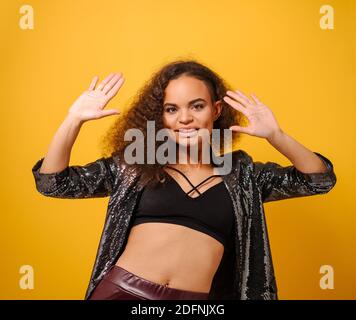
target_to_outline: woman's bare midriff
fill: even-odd
[[[126,247],[115,264],[138,276],[150,281],[169,287],[183,290],[208,293],[214,276],[220,263],[224,250],[224,246],[218,241],[212,237],[199,231],[180,225],[168,223],[154,222],[149,222],[136,225],[131,228]]]

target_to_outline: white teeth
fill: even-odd
[[[178,131],[183,132],[192,132],[197,130],[195,129],[181,129]]]
[[[190,129],[188,130],[179,130],[179,135],[183,137],[188,137],[193,136],[198,133],[196,132],[199,130],[195,129]]]
[[[176,131],[185,132],[192,132],[198,130],[196,128],[193,128],[189,129],[180,129]]]

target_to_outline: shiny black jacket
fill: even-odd
[[[265,202],[312,195],[324,194],[330,191],[336,183],[336,178],[331,161],[319,153],[315,152],[327,166],[328,171],[324,173],[302,173],[293,166],[283,167],[273,162],[254,162],[250,155],[242,150],[232,151],[232,169],[230,173],[222,177],[233,204],[235,220],[235,225],[232,240],[233,250],[224,252],[222,259],[213,279],[209,299],[261,299],[274,300],[278,299],[276,283],[271,254],[263,204]],[[117,165],[118,161],[115,157],[104,157],[83,166],[69,166],[61,172],[47,174],[39,172],[43,159],[38,160],[32,169],[37,189],[42,195],[58,198],[69,198],[74,199],[110,196],[104,226],[90,280],[84,299],[88,299],[96,286],[111,266],[115,264],[125,247],[133,220],[132,215],[139,198],[140,190],[137,183],[139,176],[130,170],[126,164]]]

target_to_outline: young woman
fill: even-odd
[[[85,299],[143,300],[174,299],[278,299],[263,206],[264,202],[328,193],[337,182],[331,161],[319,153],[309,150],[284,132],[280,127],[272,111],[254,95],[250,97],[239,91],[233,91],[215,72],[195,60],[170,62],[156,72],[143,88],[125,114],[120,116],[108,132],[104,142],[109,155],[82,166],[69,166],[70,153],[81,126],[87,121],[118,114],[118,110],[104,110],[105,106],[116,94],[124,82],[123,74],[111,74],[97,85],[97,77],[71,107],[66,118],[54,136],[46,156],[38,161],[32,169],[38,191],[46,196],[72,199],[110,196],[106,219],[89,285]],[[125,134],[130,128],[140,130],[147,139],[147,121],[154,121],[156,131],[166,128],[176,148],[176,160],[168,163],[155,162],[127,163],[127,148],[132,142],[125,140]],[[230,171],[222,175],[214,159],[221,159],[225,137],[222,129],[231,129],[233,144],[239,140],[241,132],[264,139],[289,159],[294,165],[284,167],[272,162],[255,162],[244,150],[236,150],[230,153],[232,161]],[[213,129],[221,130],[218,148],[212,138]],[[205,148],[213,152],[209,163],[202,161]],[[209,132],[209,143],[207,148],[200,132]],[[157,151],[164,142],[155,139],[153,152]],[[145,140],[143,148],[148,158],[152,152]],[[190,149],[195,146],[198,152],[194,162]],[[240,126],[246,118],[249,126]],[[186,162],[179,161],[184,154]],[[221,154],[217,158],[214,151]]]

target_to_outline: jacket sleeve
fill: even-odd
[[[106,197],[111,193],[116,175],[116,164],[112,157],[106,158],[103,157],[95,161],[82,166],[69,166],[60,172],[52,173],[40,173],[39,171],[44,158],[42,158],[33,166],[32,171],[35,181],[37,191],[42,194],[49,197],[75,199],[76,198],[83,198]]]
[[[263,163],[258,161],[253,163],[253,175],[261,191],[263,202],[266,202],[298,197],[308,196],[327,193],[333,188],[337,181],[332,162],[327,158],[319,153],[314,152],[323,162],[327,166],[327,171],[322,173],[304,173],[299,170],[294,165],[283,167],[276,163],[272,162]]]

